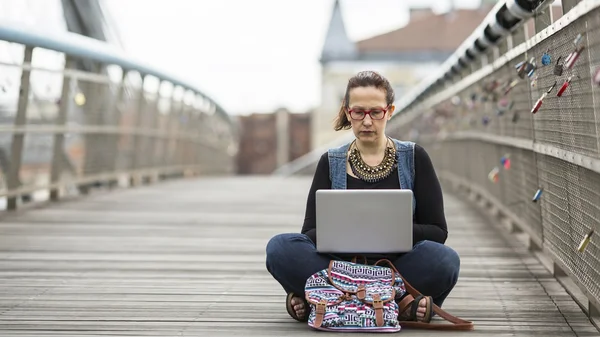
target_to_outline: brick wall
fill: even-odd
[[[240,145],[237,160],[237,174],[270,174],[276,169],[277,165],[276,151],[277,147],[276,124],[276,115],[272,113],[257,114],[259,113],[240,117]],[[301,114],[289,114],[289,129],[287,142],[289,142],[289,159],[293,160],[309,152],[310,148],[310,114],[305,113]]]

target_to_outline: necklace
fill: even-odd
[[[397,162],[395,154],[395,149],[386,145],[383,160],[376,166],[371,166],[365,163],[358,149],[355,145],[356,140],[352,144],[350,154],[348,159],[352,172],[361,180],[372,183],[380,181],[388,177],[397,166]],[[389,138],[388,143],[389,145]]]

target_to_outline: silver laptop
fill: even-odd
[[[392,189],[388,190],[317,190],[316,195],[316,223],[317,251],[323,253],[400,253],[410,251],[413,245],[413,217],[412,206],[413,194],[411,190]]]

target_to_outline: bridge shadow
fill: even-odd
[[[91,195],[74,201],[64,201],[51,206],[5,214],[0,224],[0,331],[4,334],[23,336],[120,334],[135,335],[253,336],[314,335],[305,324],[297,323],[287,316],[284,304],[285,293],[265,270],[265,244],[276,233],[300,231],[310,178],[226,177],[212,179],[191,179],[170,181],[160,184]],[[511,335],[516,336],[598,336],[598,332],[576,303],[528,249],[498,224],[485,217],[462,196],[446,193],[445,200],[450,233],[447,244],[456,249],[461,257],[461,272],[458,284],[444,305],[450,313],[475,322],[475,331],[443,333],[447,336]],[[429,335],[427,331],[406,330],[407,335]]]

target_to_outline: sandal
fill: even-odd
[[[301,297],[297,296],[293,293],[289,293],[286,298],[286,309],[288,314],[294,319],[299,322],[307,322],[309,316],[308,312],[309,308],[308,303],[306,300]],[[300,318],[297,316],[291,302],[294,297],[304,299],[305,311],[304,317]]]
[[[399,309],[399,316],[400,324],[407,322],[430,323],[434,313],[434,307],[431,296],[418,295],[416,298],[409,294],[408,294],[398,303]],[[420,303],[422,299],[426,299],[426,311],[424,316],[422,320],[417,319],[417,311]],[[405,312],[410,308],[409,312],[408,317],[405,316]]]

